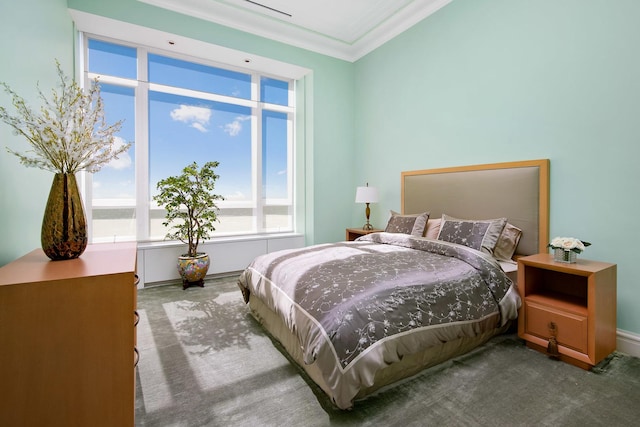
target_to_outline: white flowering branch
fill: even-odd
[[[66,77],[61,68],[60,63],[56,61],[60,81],[59,92],[53,89],[50,101],[37,86],[39,97],[43,102],[39,115],[31,109],[22,98],[5,83],[0,83],[12,98],[12,102],[17,114],[12,116],[4,107],[0,107],[0,119],[14,129],[14,133],[24,136],[30,142],[31,148],[26,154],[16,152],[7,148],[7,151],[17,156],[22,164],[29,167],[36,167],[56,173],[75,173],[83,170],[92,173],[99,171],[102,167],[129,149],[131,143],[119,144],[115,135],[121,130],[122,120],[110,125],[106,123],[103,103],[97,78],[86,93],[76,82]]]

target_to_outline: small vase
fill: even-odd
[[[86,219],[76,179],[74,174],[57,173],[54,177],[44,214],[41,233],[41,243],[43,251],[51,260],[64,260],[77,258],[85,251],[88,241]]]
[[[554,248],[554,261],[568,263],[576,263],[577,256],[576,252],[570,250],[566,250],[559,248]]]

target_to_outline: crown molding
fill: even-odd
[[[359,59],[402,33],[436,12],[454,0],[433,0],[435,1],[414,2],[409,5],[382,23],[355,43],[350,50],[351,61],[355,61]]]
[[[186,15],[191,16],[289,45],[350,62],[354,62],[450,3],[453,0],[414,0],[363,35],[359,38],[352,41],[338,39],[325,34],[310,30],[241,8],[217,1],[204,2],[200,0],[138,0],[138,1]]]

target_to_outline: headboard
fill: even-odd
[[[515,255],[527,255],[547,251],[549,235],[549,159],[535,160],[477,165],[401,172],[401,202],[402,212],[406,214],[430,211],[430,218],[440,218],[443,213],[455,217],[467,219],[485,219],[506,217],[510,223],[524,231]]]

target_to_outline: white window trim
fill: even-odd
[[[312,74],[311,70],[271,59],[226,48],[208,43],[75,10],[68,9],[80,34],[79,59],[86,62],[84,46],[86,40],[83,29],[93,37],[120,44],[143,45],[151,52],[170,55],[176,58],[199,62],[203,59],[211,61],[211,65],[243,72],[258,73],[263,76],[280,79],[287,78],[294,80],[289,92],[290,106],[295,104],[295,81],[304,81],[304,77]],[[142,167],[136,167],[136,182],[143,183],[136,186],[136,223],[137,241],[142,242],[149,237],[149,217],[148,164],[144,161]],[[147,94],[153,84],[139,81],[136,87],[136,120],[143,120],[148,123],[147,99],[141,93]],[[288,170],[296,177],[294,146],[298,145],[293,139],[294,129],[299,129],[293,116],[288,122]],[[135,144],[135,158],[148,158],[148,126],[136,126],[136,141],[145,141]],[[291,114],[295,108],[247,100],[247,106]],[[263,205],[292,204],[296,197],[296,183],[292,178],[288,183],[289,197],[285,200],[267,199]],[[304,229],[305,220],[296,218],[301,208],[292,205],[293,230]],[[92,181],[90,174],[84,174],[82,181],[87,199],[91,198]],[[103,76],[100,81],[132,87],[131,83],[122,81],[116,78]],[[254,185],[262,185],[262,165],[255,165],[256,177]],[[139,51],[139,73],[146,75],[147,61],[142,58]],[[167,46],[174,46],[179,42],[181,53],[167,50]],[[253,206],[262,211],[263,200],[254,200]],[[226,97],[217,94],[212,100],[225,102]],[[254,230],[265,233],[261,224],[255,224]],[[255,138],[257,151],[261,149],[261,138]],[[87,213],[91,236],[91,208]],[[261,157],[252,155],[252,161],[256,162]],[[140,91],[141,85],[147,85],[147,90]],[[253,129],[260,130],[262,126],[257,124]],[[233,64],[242,62],[242,68]],[[249,205],[249,201],[236,205]],[[259,192],[253,191],[255,199]],[[260,86],[255,83],[255,91]],[[89,78],[97,77],[92,73]],[[86,63],[82,68],[86,70]],[[189,92],[186,88],[183,93]],[[256,120],[254,114],[252,120]]]

